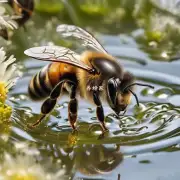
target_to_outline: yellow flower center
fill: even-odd
[[[6,105],[4,105],[1,101],[0,104],[0,124],[3,123],[7,122],[7,120],[8,122],[10,118],[12,113],[12,108],[10,106]]]
[[[6,89],[5,84],[6,83],[0,82],[0,102],[4,103],[7,97],[8,90]]]
[[[10,176],[11,179],[16,180],[38,180],[38,178],[31,174],[12,174],[14,175]]]

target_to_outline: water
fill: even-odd
[[[10,147],[13,142],[28,142],[32,145],[36,145],[40,152],[39,157],[40,162],[51,157],[54,163],[48,170],[53,173],[53,167],[66,170],[66,178],[79,179],[118,179],[118,173],[123,180],[140,179],[150,180],[154,179],[173,180],[180,178],[180,173],[179,169],[180,147],[180,77],[179,69],[180,63],[177,59],[171,60],[171,57],[175,57],[178,53],[178,49],[174,49],[173,45],[178,47],[178,43],[169,38],[168,34],[158,42],[147,40],[144,35],[148,27],[138,25],[140,20],[146,20],[152,14],[147,14],[147,18],[142,16],[144,8],[148,6],[154,11],[158,11],[159,15],[166,16],[170,14],[165,14],[148,2],[143,4],[140,0],[135,7],[135,1],[121,2],[118,9],[114,7],[118,1],[111,6],[103,5],[103,11],[98,10],[99,4],[94,2],[93,7],[96,5],[96,10],[88,8],[83,4],[79,7],[73,1],[69,1],[69,4],[65,3],[65,8],[55,17],[51,14],[38,14],[38,8],[33,20],[27,24],[28,29],[26,33],[21,29],[13,36],[12,43],[8,45],[9,53],[14,53],[19,61],[19,65],[24,74],[15,87],[10,91],[8,103],[14,108],[12,119],[12,123],[6,143],[2,140],[4,151],[12,152]],[[34,74],[47,63],[30,59],[23,55],[24,50],[35,45],[54,44],[59,45],[63,43],[58,34],[55,33],[56,26],[61,23],[74,23],[90,29],[103,44],[107,51],[117,58],[118,62],[122,64],[125,69],[133,73],[137,79],[137,82],[146,83],[153,85],[155,89],[140,87],[136,87],[136,92],[140,102],[140,107],[137,106],[134,98],[124,117],[117,119],[114,115],[113,111],[106,105],[104,107],[106,118],[106,122],[109,132],[102,137],[100,129],[96,126],[92,131],[88,131],[89,126],[93,123],[98,123],[96,118],[95,107],[84,101],[83,99],[79,100],[78,123],[77,122],[78,133],[72,133],[67,117],[67,108],[69,97],[63,97],[58,104],[49,117],[41,123],[41,125],[34,129],[30,129],[27,125],[36,121],[39,115],[42,102],[34,102],[29,99],[27,92],[28,83]],[[133,17],[129,10],[130,6],[135,11],[137,16]],[[98,19],[100,15],[104,20],[101,25]],[[142,11],[138,17],[138,7]],[[109,17],[105,16],[106,12],[109,12]],[[94,10],[94,15],[88,13]],[[57,162],[58,160],[62,161],[58,166]],[[72,46],[77,48],[80,52],[79,46]],[[45,9],[40,9],[45,13]]]

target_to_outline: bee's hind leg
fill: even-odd
[[[78,102],[76,98],[76,95],[77,85],[73,83],[71,86],[70,99],[70,101],[68,105],[68,119],[72,128],[74,129],[72,130],[76,130],[75,124],[77,120],[77,114],[78,106]]]
[[[41,107],[41,113],[42,115],[40,119],[38,119],[38,121],[31,125],[29,126],[33,128],[39,125],[43,120],[46,116],[48,114],[53,110],[57,102],[57,100],[61,93],[62,86],[65,81],[65,80],[61,81],[54,87],[54,88],[51,92],[49,98],[46,99],[43,103]]]

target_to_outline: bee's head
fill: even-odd
[[[138,99],[136,95],[133,91],[134,91],[134,86],[137,85],[143,86],[147,86],[151,88],[155,88],[153,86],[145,84],[135,83],[134,82],[134,76],[128,72],[125,72],[122,79],[121,80],[118,78],[110,78],[108,81],[107,87],[108,97],[108,101],[111,107],[118,116],[120,113],[121,112],[125,112],[128,105],[130,104],[132,95],[136,98],[137,105],[139,106],[139,104]]]

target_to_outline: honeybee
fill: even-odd
[[[32,13],[34,9],[34,0],[8,0],[8,2],[13,9],[16,15],[22,16],[21,17],[20,19],[19,17],[16,21],[20,27],[21,26],[24,25],[27,20],[29,20],[29,19],[32,15]]]
[[[105,124],[104,119],[105,119],[102,101],[107,102],[114,112],[118,115],[123,111],[124,112],[131,101],[132,94],[136,99],[138,106],[139,104],[138,99],[134,91],[134,85],[147,86],[153,89],[153,86],[145,84],[135,83],[135,77],[130,73],[123,70],[123,68],[114,57],[109,54],[93,35],[78,26],[62,24],[57,27],[57,32],[61,34],[62,37],[73,37],[82,41],[82,45],[91,47],[96,51],[84,51],[81,55],[65,47],[57,46],[47,46],[35,47],[25,50],[24,53],[28,56],[37,59],[37,60],[50,61],[51,63],[47,65],[31,79],[28,89],[29,95],[33,100],[40,100],[45,99],[41,108],[41,117],[37,122],[32,125],[32,127],[39,125],[42,120],[52,111],[56,104],[59,97],[66,91],[69,93],[70,99],[68,106],[68,119],[72,128],[76,130],[75,124],[77,119],[78,103],[77,95],[96,105],[96,114],[102,128],[103,132],[108,130]]]

